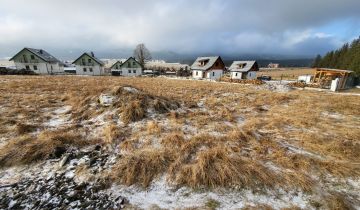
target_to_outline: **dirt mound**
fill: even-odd
[[[80,103],[78,107],[73,113],[74,118],[79,121],[89,119],[92,117],[95,117],[101,114],[105,111],[114,111],[120,118],[125,124],[141,120],[148,116],[152,114],[160,114],[169,112],[176,109],[180,107],[180,103],[176,101],[163,97],[152,95],[144,91],[137,89],[133,87],[126,86],[118,87],[107,93],[103,93],[99,96],[95,96],[86,98]]]

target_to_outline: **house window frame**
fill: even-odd
[[[30,59],[33,60],[35,59],[35,56],[34,55],[30,55]]]
[[[33,69],[36,70],[38,70],[37,65],[33,65]]]
[[[215,72],[213,70],[212,74],[213,78],[215,76]]]
[[[89,70],[89,72],[93,72],[93,68],[90,67]]]
[[[85,66],[83,69],[83,72],[87,72],[87,68]]]
[[[131,74],[131,70],[128,70],[128,73]]]
[[[133,70],[133,73],[136,74],[136,70]]]
[[[30,70],[30,66],[28,65],[26,65],[25,68],[26,70]]]

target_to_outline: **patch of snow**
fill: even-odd
[[[345,118],[344,116],[338,113],[332,112],[322,112],[321,115],[323,115],[323,116],[331,118],[340,120]]]
[[[245,124],[245,119],[242,117],[238,117],[236,120],[237,124],[240,125],[240,126]]]
[[[292,152],[299,154],[310,156],[321,160],[324,160],[325,158],[319,155],[305,150],[301,148],[299,148],[293,145],[286,143],[282,141],[279,143],[288,149]]]
[[[130,203],[144,209],[148,209],[155,204],[161,208],[172,209],[179,209],[197,207],[204,207],[206,202],[210,199],[217,200],[220,204],[220,209],[237,209],[245,207],[246,205],[267,204],[271,205],[273,208],[278,209],[288,207],[295,205],[301,208],[309,208],[307,201],[309,200],[309,196],[300,192],[286,192],[282,190],[278,190],[276,193],[268,191],[264,194],[254,193],[250,190],[243,190],[239,191],[222,189],[207,191],[194,191],[191,189],[186,187],[182,187],[176,190],[167,184],[165,176],[163,176],[152,184],[148,189],[142,189],[135,186],[126,187],[126,186],[113,185],[109,190],[114,194],[122,195],[129,199]]]
[[[129,92],[133,93],[137,93],[140,91],[136,89],[137,88],[129,87],[123,87],[123,89]]]
[[[112,105],[114,101],[114,97],[110,95],[105,94],[101,94],[99,97],[100,104],[104,106],[108,106]]]
[[[53,113],[57,115],[64,114],[69,111],[70,111],[72,107],[70,106],[64,106],[60,108],[53,111]]]
[[[57,127],[62,126],[71,122],[68,120],[70,119],[70,115],[66,115],[67,112],[71,110],[71,106],[65,106],[60,108],[59,108],[53,111],[53,118],[52,118],[47,122],[43,124],[46,126],[53,127]]]

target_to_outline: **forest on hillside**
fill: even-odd
[[[352,43],[347,43],[345,44],[339,49],[332,51],[328,52],[323,58],[321,55],[317,55],[312,66],[315,67],[332,68],[349,70],[353,70],[357,76],[360,76],[360,37],[350,42]]]

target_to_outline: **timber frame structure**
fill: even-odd
[[[354,72],[350,70],[331,69],[327,68],[317,68],[313,77],[312,82],[320,85],[320,87],[325,88],[330,88],[332,80],[339,78],[339,84],[338,89],[344,89],[349,88],[349,84],[353,79],[351,75]]]

